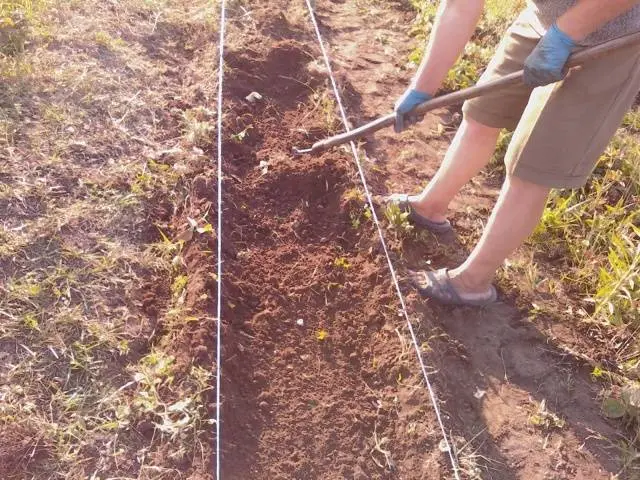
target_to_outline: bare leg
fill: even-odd
[[[499,197],[486,226],[480,240],[465,262],[457,268],[450,271],[451,281],[456,290],[461,296],[487,294],[496,271],[510,254],[523,243],[532,232],[538,223],[544,210],[548,196],[550,192],[550,188],[529,182],[510,175],[505,181]]]
[[[495,149],[496,144],[500,129],[485,126],[469,118],[465,117],[453,140],[437,173],[420,195],[410,198],[410,202],[414,210],[419,214],[431,220],[438,222],[445,220],[449,204],[462,187],[483,168],[487,165]]]

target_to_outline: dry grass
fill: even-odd
[[[158,228],[170,234],[172,211],[183,203],[187,188],[185,177],[198,172],[206,161],[191,145],[201,145],[182,134],[183,104],[206,104],[215,86],[198,64],[215,46],[215,4],[203,1],[46,2],[42,1],[0,2],[0,80],[4,84],[0,97],[0,258],[0,475],[1,479],[46,478],[175,478],[176,471],[206,470],[206,432],[211,430],[205,404],[209,381],[209,372],[195,363],[181,362],[168,347],[181,333],[185,323],[173,320],[172,327],[164,327],[164,313],[176,309],[169,289],[182,268],[171,260],[180,252],[179,245],[165,245]],[[182,72],[191,70],[198,87],[182,80]]]

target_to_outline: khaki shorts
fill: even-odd
[[[534,89],[521,85],[513,86],[499,92],[470,100],[464,104],[463,111],[466,116],[486,126],[515,130],[505,158],[508,173],[524,180],[554,188],[577,188],[584,184],[631,106],[640,88],[640,48],[631,47],[606,55],[570,72],[562,82]],[[508,30],[480,82],[498,78],[523,68],[524,61],[536,45],[540,38],[527,19],[527,14],[523,14]]]

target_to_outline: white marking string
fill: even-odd
[[[402,313],[406,320],[423,375],[443,437],[456,480],[460,480],[458,463],[448,438],[435,392],[431,384],[415,333],[407,311],[406,305],[390,255],[383,234],[383,230],[376,214],[373,202],[355,143],[351,141],[350,146],[368,202],[372,217],[377,228],[379,236],[386,258],[391,275],[401,306]],[[345,129],[350,130],[345,111],[333,73],[330,60],[323,41],[312,5],[309,0],[305,0],[309,11],[310,15],[329,75]]]
[[[223,182],[222,169],[222,124],[224,61],[224,47],[226,16],[226,0],[221,0],[220,15],[220,26],[219,49],[217,116],[217,206],[218,210],[217,221],[217,299],[216,352],[216,475],[216,479],[220,480],[221,460],[221,417],[220,413],[221,405],[221,327],[222,301],[222,186]]]

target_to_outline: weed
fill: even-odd
[[[172,294],[175,299],[180,298],[185,292],[186,287],[188,283],[188,279],[187,275],[178,275],[174,280],[172,284],[171,289]]]
[[[210,121],[215,113],[203,107],[199,107],[193,109],[187,110],[182,113],[183,131],[186,140],[189,145],[201,148],[211,145],[212,141],[212,133],[215,129],[214,125]],[[235,140],[240,142],[246,134],[246,130],[237,135],[242,136]]]
[[[15,56],[23,52],[33,36],[35,30],[41,27],[42,20],[40,16],[45,6],[44,0],[10,0],[8,1],[0,2],[0,54],[8,56]]]
[[[372,218],[372,214],[370,209],[368,205],[366,205],[360,209],[350,212],[349,214],[352,226],[354,229],[358,229],[361,225],[363,220],[366,221],[370,221]]]
[[[361,222],[360,215],[356,212],[350,212],[350,217],[352,228],[357,229],[360,227]]]
[[[636,224],[640,218],[639,212],[629,208],[638,198],[640,184],[624,173],[625,165],[640,157],[634,149],[626,150],[627,157],[619,157],[621,145],[629,145],[628,141],[617,137],[605,152],[593,177],[587,186],[577,191],[552,193],[540,223],[534,233],[532,246],[540,245],[546,253],[552,250],[564,250],[567,263],[571,269],[563,281],[580,288],[582,295],[595,305],[593,317],[603,322],[618,325],[628,323],[638,325],[640,318],[638,307],[640,296],[639,282],[640,250],[637,245],[640,238],[640,230]]]
[[[640,229],[634,225],[630,225],[634,235],[622,235],[615,232],[611,238],[611,245],[608,256],[608,265],[600,268],[595,296],[596,306],[595,316],[600,317],[605,314],[608,321],[615,325],[621,325],[627,322],[640,323],[638,302],[640,301],[640,244],[636,243],[640,235]]]
[[[625,420],[627,424],[637,429],[637,434],[640,435],[640,383],[636,382],[629,382],[629,384],[623,387],[620,393],[617,395],[610,394],[606,395],[602,405],[603,413],[610,418],[620,418]]]
[[[63,124],[66,117],[64,110],[58,105],[49,104],[43,107],[41,115],[43,120],[48,123],[55,126]]]
[[[458,61],[448,73],[444,83],[445,88],[452,90],[456,90],[468,88],[474,85],[477,81],[479,77],[478,68],[475,60],[463,57],[462,59]]]
[[[640,110],[635,109],[626,113],[626,114],[623,120],[622,127],[627,129],[628,132],[634,134],[640,133]]]
[[[531,424],[544,430],[561,429],[565,427],[565,421],[547,409],[545,399],[543,399],[537,407],[537,408],[529,417],[529,421]]]
[[[316,333],[315,336],[317,340],[322,342],[323,341],[327,339],[329,335],[327,331],[323,329],[319,329]]]
[[[237,143],[242,143],[246,137],[249,130],[253,128],[252,126],[249,126],[245,128],[245,129],[238,133],[234,134],[231,136],[233,140]]]
[[[591,372],[591,376],[593,380],[599,380],[604,379],[605,376],[607,372],[600,367],[599,366],[595,366]]]
[[[23,323],[25,327],[29,330],[40,330],[39,326],[39,322],[37,317],[34,313],[30,312],[23,317]]]
[[[364,203],[366,199],[361,189],[357,187],[354,187],[347,190],[343,193],[342,197],[345,202],[351,202]]]
[[[408,219],[410,214],[409,212],[405,212],[401,210],[397,203],[389,202],[386,206],[384,212],[390,228],[394,230],[398,234],[406,234],[411,232],[413,228]]]
[[[621,389],[621,391],[611,392],[605,395],[602,404],[602,410],[604,415],[612,419],[620,419],[630,433],[630,438],[625,438],[617,445],[622,453],[623,467],[623,471],[638,471],[640,464],[640,382],[630,382]]]
[[[335,131],[340,124],[337,113],[337,105],[332,95],[328,90],[325,90],[321,93],[314,93],[313,96],[314,101],[318,103],[321,111],[325,129],[329,132]]]
[[[136,394],[132,402],[133,412],[127,404],[120,404],[114,411],[115,418],[121,422],[134,413],[142,418],[147,418],[150,414],[154,420],[154,425],[160,433],[167,434],[171,438],[182,438],[204,421],[202,408],[199,404],[200,396],[208,387],[201,388],[195,395],[171,402],[166,402],[164,392],[168,391],[173,387],[174,377],[175,359],[160,351],[155,351],[141,359],[137,367],[133,372],[133,378],[137,385]],[[200,387],[209,378],[200,370],[192,369],[192,377]]]
[[[137,173],[131,184],[131,193],[141,196],[152,191],[173,190],[181,175],[180,172],[168,165],[159,163],[151,159],[141,167],[141,171]]]
[[[115,50],[126,45],[123,39],[119,38],[113,38],[109,33],[102,31],[97,31],[95,34],[95,42],[99,45],[109,50]]]
[[[354,187],[344,192],[341,198],[343,203],[348,211],[352,227],[357,230],[361,225],[363,221],[367,221],[371,220],[372,216],[369,205],[365,203],[365,198],[361,189]]]
[[[492,170],[504,173],[504,163],[503,161],[513,134],[514,133],[506,130],[502,130],[499,135],[497,145],[491,160],[490,163]]]
[[[333,262],[334,266],[343,269],[348,269],[352,266],[351,265],[348,260],[344,257],[339,257],[333,260],[335,261]]]

